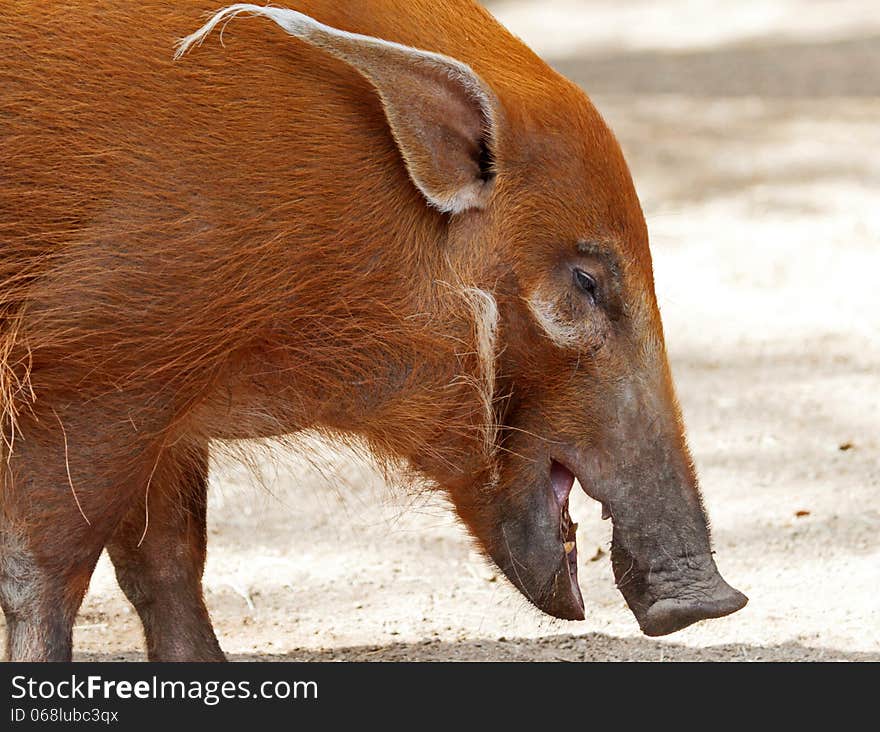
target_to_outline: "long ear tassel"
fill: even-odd
[[[272,8],[258,6],[253,4],[238,3],[219,10],[200,28],[191,34],[179,40],[175,45],[174,60],[178,60],[188,52],[193,45],[200,46],[208,35],[222,22],[226,22],[239,15],[246,13],[253,15],[267,15],[271,17],[269,12]]]
[[[200,45],[217,26],[241,14],[267,17],[292,36],[318,47],[344,61],[371,82],[381,97],[388,121],[412,180],[430,204],[442,212],[454,214],[485,206],[492,189],[498,104],[493,92],[468,65],[454,58],[366,35],[353,33],[328,26],[302,13],[290,9],[239,3],[217,11],[201,28],[179,41],[174,58],[179,59],[195,45]],[[417,99],[398,92],[399,78],[419,73],[423,97]],[[457,126],[449,120],[458,122],[456,134],[444,134],[443,129],[454,130]],[[473,148],[480,150],[474,157]]]
[[[179,60],[194,46],[200,46],[208,35],[221,23],[227,23],[235,17],[244,14],[267,17],[292,36],[312,43],[353,65],[363,73],[367,73],[367,69],[361,67],[356,60],[338,46],[339,42],[350,42],[394,52],[400,52],[419,63],[440,69],[452,79],[461,84],[479,105],[484,119],[484,135],[494,143],[495,106],[490,93],[470,67],[458,60],[441,54],[422,50],[365,35],[347,32],[326,25],[302,13],[289,9],[243,3],[237,3],[217,11],[200,29],[176,42],[174,60]]]

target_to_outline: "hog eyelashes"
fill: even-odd
[[[573,278],[575,283],[580,290],[589,297],[594,304],[597,303],[598,293],[598,283],[592,275],[577,267],[573,268]]]

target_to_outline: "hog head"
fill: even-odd
[[[509,267],[496,290],[501,315],[496,382],[504,397],[499,403],[499,480],[476,504],[461,500],[462,514],[506,576],[539,608],[559,618],[581,619],[585,611],[577,580],[576,528],[568,513],[568,497],[576,478],[588,495],[603,504],[603,516],[613,522],[611,557],[617,584],[646,635],[666,635],[701,619],[724,616],[743,607],[748,599],[721,579],[713,560],[708,527],[670,373],[654,286],[647,230],[627,166],[612,133],[578,89],[558,90],[551,110],[544,109],[538,124],[528,113],[517,120],[519,134],[497,153],[498,175],[492,213]]]
[[[569,494],[576,479],[613,523],[612,562],[617,584],[645,634],[662,636],[702,619],[724,616],[745,606],[746,597],[722,580],[713,559],[706,518],[670,374],[656,297],[645,221],[619,144],[582,91],[549,69],[515,39],[504,35],[510,54],[498,54],[498,64],[477,55],[465,62],[445,55],[334,29],[291,10],[244,5],[228,7],[182,43],[182,51],[199,41],[219,23],[242,11],[269,17],[291,35],[315,45],[352,66],[374,85],[411,183],[421,193],[423,210],[402,215],[443,217],[443,240],[429,243],[446,251],[450,271],[436,273],[436,282],[463,282],[476,326],[462,337],[475,355],[472,377],[482,385],[482,402],[471,411],[482,426],[479,443],[459,430],[425,432],[443,463],[407,450],[403,439],[397,452],[444,490],[477,542],[525,597],[550,616],[582,620],[585,610],[577,579],[576,527],[568,512]],[[385,433],[421,429],[384,422]],[[401,260],[401,278],[416,276],[406,268],[412,257]]]

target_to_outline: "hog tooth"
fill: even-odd
[[[564,543],[564,549],[566,554],[570,554],[575,549],[576,543],[573,541],[569,541]]]

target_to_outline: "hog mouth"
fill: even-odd
[[[536,462],[530,465],[536,470],[528,475],[528,490],[511,491],[505,499],[495,504],[502,517],[493,528],[493,540],[487,547],[488,553],[509,580],[536,607],[551,616],[566,620],[583,620],[585,616],[583,599],[578,582],[576,524],[572,519],[569,509],[569,498],[575,479],[574,473],[561,463],[549,459],[542,465]]]
[[[586,483],[581,474],[591,475],[590,466],[583,457],[563,461],[551,454],[540,473],[529,476],[540,487],[535,491],[515,493],[502,504],[502,517],[489,553],[510,581],[540,610],[559,619],[584,620],[585,606],[578,581],[577,525],[570,515],[569,500],[576,479],[589,497],[601,503],[603,517],[612,521],[611,560],[617,586],[646,636],[666,635],[702,619],[715,618],[735,612],[746,604],[747,598],[722,580],[713,559],[705,516],[697,500],[686,504],[688,484],[647,482],[631,481],[620,483],[620,475],[611,483],[603,473],[596,473],[594,483]],[[618,495],[609,494],[609,487],[627,489]],[[578,473],[568,465],[586,468]]]
[[[569,602],[574,598],[580,611],[579,617],[584,617],[584,605],[578,582],[576,533],[577,525],[571,519],[569,512],[569,497],[576,478],[586,495],[602,505],[602,519],[612,520],[611,560],[616,584],[644,633],[649,636],[659,636],[675,632],[700,620],[722,617],[737,611],[746,605],[747,598],[723,579],[718,571],[707,543],[706,552],[676,557],[664,547],[655,547],[656,551],[630,553],[628,549],[633,532],[641,537],[650,532],[647,526],[637,531],[613,514],[608,500],[558,459],[552,458],[550,468],[550,483],[559,508],[559,534],[570,587],[560,588]],[[564,617],[550,610],[551,614]]]
[[[577,553],[577,540],[576,533],[578,525],[572,520],[569,510],[569,499],[575,479],[574,473],[562,464],[551,460],[550,475],[551,488],[559,509],[559,538],[562,544],[563,556],[561,561],[565,568],[569,584],[567,588],[570,599],[574,601],[575,609],[579,611],[580,619],[584,616],[585,607],[578,580]],[[561,573],[557,573],[555,584],[559,584],[559,577]]]

